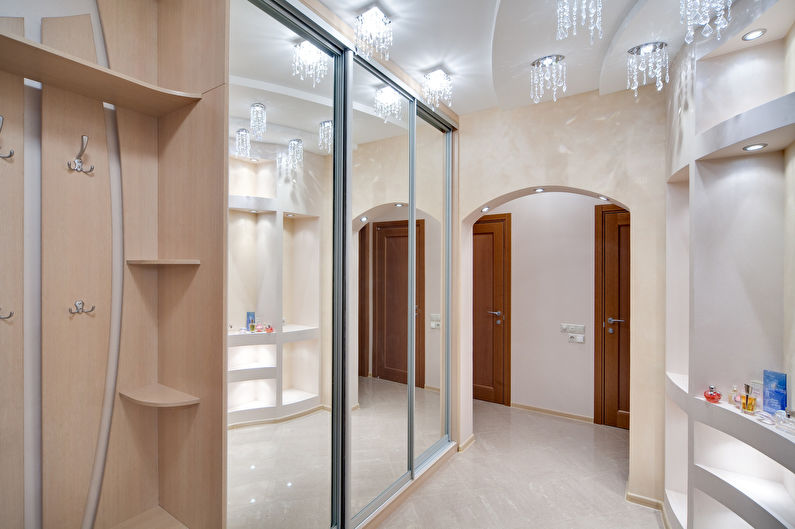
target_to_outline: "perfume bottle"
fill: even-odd
[[[260,333],[265,331],[265,329],[264,325],[261,320],[257,320],[256,325],[256,332]]]
[[[736,385],[733,384],[731,392],[728,398],[729,404],[738,408],[741,407],[740,403],[739,392]]]
[[[756,398],[752,394],[752,389],[750,384],[744,384],[744,388],[745,392],[742,396],[742,412],[748,414],[754,414],[756,405]]]
[[[712,403],[716,403],[720,402],[721,397],[721,393],[717,391],[713,385],[710,385],[708,390],[704,392],[704,396],[707,401]]]

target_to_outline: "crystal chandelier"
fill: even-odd
[[[662,90],[664,83],[669,82],[669,60],[667,48],[667,44],[663,42],[652,42],[633,47],[628,50],[627,61],[627,89],[633,89],[636,98],[640,84],[638,79],[642,72],[642,84],[646,85],[648,77],[656,80],[656,85],[657,91]]]
[[[733,0],[680,0],[680,19],[682,23],[687,25],[687,32],[685,38],[686,43],[691,44],[695,38],[695,26],[702,26],[701,34],[704,38],[708,38],[716,31],[718,41],[721,37],[721,31],[724,30],[732,19],[731,8]]]
[[[376,91],[374,103],[376,114],[387,122],[388,118],[392,117],[397,120],[401,119],[403,107],[403,98],[398,92],[391,87],[387,86]]]
[[[293,139],[288,141],[288,148],[286,162],[289,169],[294,170],[298,169],[303,160],[303,143],[301,139]]]
[[[531,64],[531,97],[534,103],[538,104],[543,97],[545,90],[552,90],[553,101],[557,101],[557,94],[559,87],[565,94],[567,87],[566,81],[567,69],[564,55],[549,55],[535,60]]]
[[[260,103],[255,103],[250,106],[250,131],[254,138],[261,141],[264,137],[266,129],[266,108],[264,104]]]
[[[603,39],[602,24],[602,0],[557,0],[557,29],[556,40],[562,40],[568,37],[571,30],[571,36],[576,36],[577,32],[577,28],[578,10],[580,13],[580,25],[589,29],[591,43],[593,43],[594,37],[594,32],[598,33],[598,38]]]
[[[389,50],[393,41],[391,22],[376,5],[369,9],[358,16],[355,22],[355,36],[356,50],[357,54],[369,58],[375,54],[385,60],[389,60]]]
[[[437,69],[423,76],[423,96],[426,102],[435,108],[439,107],[440,103],[443,103],[450,108],[452,101],[452,81],[449,75],[441,69]]]
[[[331,155],[333,144],[333,121],[327,120],[320,122],[318,134],[318,145],[319,149]]]
[[[250,158],[250,146],[251,148],[249,131],[245,128],[241,128],[236,131],[236,154],[241,157]]]
[[[293,49],[292,72],[292,76],[299,76],[301,80],[311,79],[314,87],[324,78],[328,71],[328,56],[308,41],[303,41],[299,44],[295,45]]]

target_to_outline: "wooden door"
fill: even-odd
[[[630,213],[616,205],[596,206],[595,333],[595,388],[594,423],[608,425],[628,429],[630,408],[629,394],[630,382]]]
[[[510,281],[511,273],[510,266],[511,244],[510,214],[486,215],[473,226],[473,398],[510,406]]]
[[[373,260],[375,291],[373,305],[374,328],[373,337],[374,357],[373,376],[401,383],[407,383],[408,311],[408,222],[404,221],[373,223],[375,238],[375,249]],[[425,291],[424,220],[416,220],[416,261],[415,360],[415,387],[424,387],[425,373],[424,295]]]

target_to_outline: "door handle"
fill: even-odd
[[[502,315],[501,311],[497,310],[499,311],[485,311],[489,314],[495,315],[496,316],[500,316]]]
[[[626,321],[622,319],[615,319],[611,317],[608,318],[608,323],[610,324],[619,323],[623,323]]]

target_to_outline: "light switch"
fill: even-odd
[[[565,323],[560,323],[560,333],[581,334],[585,334],[585,325]]]
[[[441,314],[430,314],[430,328],[433,329],[440,329],[441,327]]]

